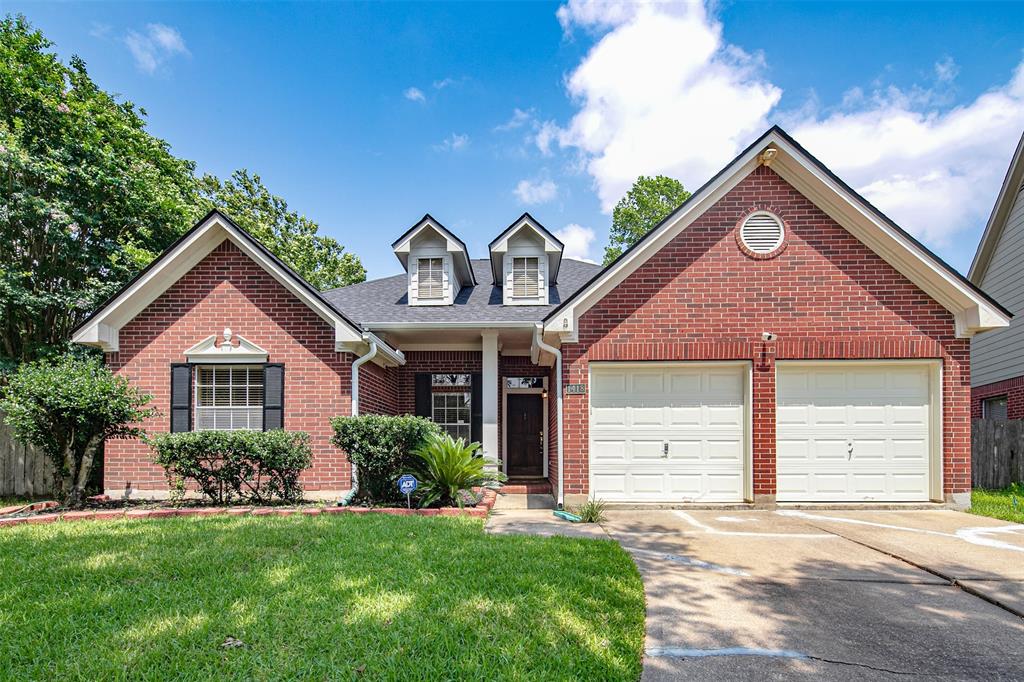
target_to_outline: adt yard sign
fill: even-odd
[[[410,495],[418,488],[418,482],[416,478],[409,474],[405,474],[400,476],[397,482],[399,491],[407,497],[407,507],[411,507]]]

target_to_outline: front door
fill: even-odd
[[[542,476],[544,451],[543,400],[541,394],[511,394],[507,396],[506,435],[507,448],[506,457],[507,473],[510,477],[519,476]]]

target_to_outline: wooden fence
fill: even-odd
[[[972,422],[972,486],[983,488],[1002,488],[1016,482],[1024,482],[1024,420],[1002,420],[976,419]]]
[[[3,414],[0,412],[0,496],[37,497],[47,497],[53,495],[54,477],[54,469],[52,463],[41,453],[34,448],[28,448],[15,441],[3,421]]]

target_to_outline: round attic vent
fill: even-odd
[[[753,253],[762,255],[772,253],[782,245],[784,234],[782,221],[775,215],[766,211],[757,211],[747,217],[740,228],[740,238],[744,246]]]

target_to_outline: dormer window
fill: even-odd
[[[444,299],[444,258],[419,258],[418,263],[418,297],[420,301]]]
[[[503,305],[547,305],[549,301],[549,286],[556,283],[563,247],[560,241],[528,214],[524,214],[489,245],[491,266],[495,285],[502,288]]]
[[[534,299],[539,296],[540,282],[540,269],[538,257],[512,257],[512,297],[518,299],[529,298]]]
[[[429,306],[452,305],[462,288],[474,286],[476,282],[468,252],[463,242],[428,215],[409,230],[392,245],[395,253],[406,269],[408,278],[408,304]]]

